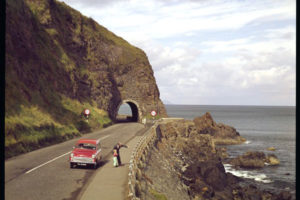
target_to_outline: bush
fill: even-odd
[[[164,194],[160,193],[153,189],[150,189],[150,193],[156,198],[154,199],[161,200],[167,200],[167,198]]]
[[[90,126],[86,121],[81,120],[75,125],[77,129],[77,130],[81,132],[82,133],[86,133],[91,131],[91,127]]]

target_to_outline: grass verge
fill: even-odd
[[[92,131],[106,127],[112,124],[112,122],[105,111],[99,109],[89,103],[81,103],[75,100],[62,96],[61,101],[61,105],[63,105],[64,110],[68,111],[63,117],[59,117],[60,121],[54,118],[50,114],[36,106],[20,106],[20,112],[16,115],[10,115],[5,117],[5,159],[24,153],[54,144],[62,142]],[[83,116],[82,111],[86,108],[90,109],[91,113],[88,120]]]

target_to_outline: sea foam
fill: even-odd
[[[236,170],[232,168],[232,165],[228,164],[224,164],[225,171],[230,173],[238,177],[246,178],[250,179],[254,179],[256,181],[265,183],[269,183],[273,182],[273,181],[269,179],[266,175],[262,173],[258,173],[253,171],[241,170]]]

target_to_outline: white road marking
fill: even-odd
[[[31,169],[32,170],[28,170],[27,172],[24,173],[27,174],[41,167],[54,161],[66,155],[71,153],[73,151],[70,151],[66,153],[55,158],[40,165],[36,167]],[[111,135],[106,135],[108,136],[105,136],[101,138],[99,138],[100,141],[105,139],[109,137]]]
[[[106,139],[108,137],[110,137],[110,135],[106,135],[108,136],[105,136],[101,138],[99,138],[100,141]]]
[[[44,163],[26,172],[25,174],[27,174],[43,166],[56,160],[59,158],[64,156],[72,152],[71,150],[70,152],[68,152],[51,160],[46,162],[47,163]]]

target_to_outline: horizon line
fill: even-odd
[[[170,103],[164,103],[164,105],[180,105],[195,106],[251,106],[266,107],[296,107],[296,105],[254,105],[256,104],[251,105],[247,104],[248,105],[244,104],[186,104]]]

